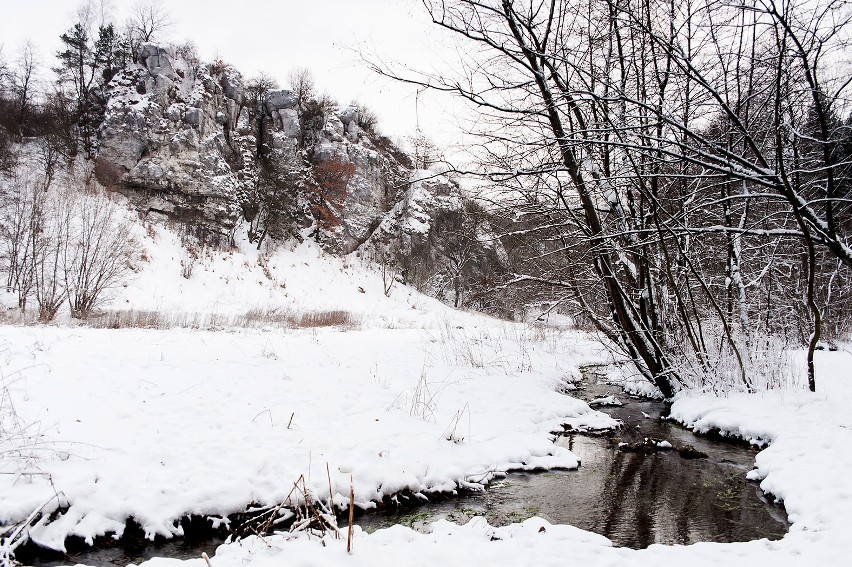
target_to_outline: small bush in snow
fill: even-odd
[[[86,319],[104,297],[104,292],[121,284],[131,271],[131,261],[137,246],[130,223],[121,216],[119,208],[101,191],[93,191],[87,194],[77,196],[71,204],[71,216],[68,226],[68,241],[63,251],[63,269],[67,296],[73,317]]]

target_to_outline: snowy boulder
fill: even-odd
[[[359,115],[357,106],[351,105],[338,112],[337,116],[343,124],[348,124],[352,122],[357,122]]]
[[[264,101],[265,108],[270,115],[274,115],[278,110],[295,108],[298,103],[298,98],[290,91],[285,89],[283,90],[278,90],[270,91]]]
[[[243,105],[245,101],[245,95],[244,86],[241,78],[237,72],[227,72],[227,69],[222,75],[220,82],[224,96],[238,105]]]
[[[179,103],[175,103],[177,104],[172,104],[166,109],[165,116],[170,120],[174,122],[179,122],[182,118],[182,116],[185,111],[185,105]]]
[[[147,61],[147,58],[163,56],[171,58],[173,60],[176,55],[175,49],[171,46],[162,45],[149,42],[141,44],[139,48],[139,57],[140,61]]]
[[[357,144],[361,130],[358,125],[359,113],[357,106],[351,105],[337,113],[337,118],[343,126],[343,132],[345,135],[347,140]]]
[[[175,56],[175,49],[169,46],[163,46],[151,43],[145,43],[140,48],[139,60],[153,77],[165,76],[172,80],[178,79],[174,64]]]
[[[326,138],[334,142],[344,142],[344,137],[345,129],[343,124],[339,118],[332,116],[326,122],[322,132]]]
[[[355,121],[351,121],[345,126],[346,137],[349,141],[353,143],[357,143],[360,137],[361,133],[361,129]]]
[[[589,406],[594,407],[619,407],[625,405],[613,395],[608,396],[594,399],[588,402]]]
[[[204,115],[200,108],[187,108],[184,118],[185,122],[195,127],[196,129],[201,130],[203,125],[204,119]]]
[[[645,437],[642,441],[632,442],[620,442],[618,445],[618,449],[623,452],[629,453],[652,454],[659,451],[669,451],[673,449],[673,447],[671,443],[665,440]]]
[[[301,133],[301,128],[299,120],[298,113],[295,109],[280,109],[276,115],[276,126],[283,134],[285,136],[292,138],[298,138]]]

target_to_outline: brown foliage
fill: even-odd
[[[100,184],[108,190],[113,190],[119,186],[124,173],[121,167],[114,164],[103,158],[99,157],[94,159],[94,176]]]
[[[354,175],[355,171],[355,164],[337,158],[321,162],[314,167],[313,172],[314,177],[318,184],[321,194],[323,198],[334,203],[342,203],[346,196],[347,185]]]
[[[347,195],[347,185],[354,175],[355,171],[355,164],[336,158],[321,162],[313,168],[313,175],[317,185],[315,196],[311,204],[312,212],[317,221],[319,227],[328,231],[333,231],[340,223],[340,215],[338,211],[342,209]]]

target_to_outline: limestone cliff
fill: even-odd
[[[197,230],[226,236],[240,220],[242,200],[257,178],[259,135],[274,159],[297,155],[308,163],[308,173],[325,172],[326,176],[312,176],[299,190],[301,206],[317,220],[318,238],[331,252],[350,252],[366,240],[405,188],[410,166],[406,156],[382,137],[358,127],[358,108],[350,107],[328,111],[307,121],[294,94],[284,89],[265,92],[259,109],[253,109],[242,76],[232,67],[219,63],[205,65],[177,53],[173,47],[147,44],[142,47],[139,62],[119,72],[104,89],[105,111],[99,134],[99,169],[111,171],[119,180],[118,184],[142,210],[195,226]]]
[[[391,264],[406,283],[429,284],[437,295],[448,297],[447,284],[452,288],[453,302],[460,302],[459,280],[475,266],[477,277],[502,265],[502,253],[485,220],[471,220],[467,202],[457,184],[445,178],[413,170],[410,159],[386,138],[362,127],[357,106],[338,108],[325,101],[301,100],[289,90],[259,89],[232,67],[220,62],[204,64],[170,46],[147,44],[142,46],[138,61],[119,72],[102,90],[103,110],[96,170],[112,185],[126,194],[144,214],[175,222],[208,241],[228,242],[239,223],[248,222],[250,235],[284,236],[298,234],[300,228],[312,227],[312,236],[330,253],[347,253],[357,250]],[[273,231],[254,227],[262,218],[263,199],[273,199],[280,222],[292,225]],[[432,277],[437,270],[445,273],[436,280]]]

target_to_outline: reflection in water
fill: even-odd
[[[367,515],[358,520],[366,529],[375,529],[399,522],[420,528],[440,517],[462,522],[476,515],[485,515],[492,525],[503,525],[537,515],[556,523],[566,523],[607,536],[617,545],[643,549],[652,543],[685,544],[701,541],[732,542],[764,538],[779,539],[787,530],[788,525],[783,508],[767,501],[757,485],[746,480],[745,475],[752,467],[755,452],[749,448],[696,437],[686,430],[658,419],[666,409],[663,403],[623,398],[625,406],[605,410],[625,423],[623,430],[615,438],[572,436],[557,441],[580,457],[582,464],[577,471],[553,471],[545,473],[514,473],[491,485],[487,491],[461,499],[428,505],[406,513]],[[618,443],[641,440],[645,436],[669,440],[676,448],[687,443],[708,454],[708,459],[686,460],[673,451],[650,454],[626,453],[617,450]]]
[[[767,502],[757,484],[746,481],[746,472],[752,468],[755,451],[746,447],[696,437],[688,431],[658,419],[667,409],[663,403],[622,397],[624,407],[606,408],[606,412],[625,423],[623,428],[614,438],[571,435],[556,441],[580,456],[582,465],[577,471],[554,471],[543,473],[512,473],[483,492],[396,512],[363,514],[355,521],[369,531],[399,523],[423,530],[435,519],[443,518],[462,523],[474,516],[485,516],[492,525],[503,525],[540,515],[554,523],[569,524],[604,535],[620,546],[643,548],[653,543],[686,544],[701,541],[729,542],[782,537],[789,527],[783,507]],[[114,547],[93,550],[52,561],[37,557],[28,558],[27,564],[43,566],[79,563],[91,565],[125,565],[157,556],[180,558],[199,557],[203,550],[212,556],[214,548],[223,540],[212,537],[195,541],[178,540],[159,544],[146,543],[140,538],[126,538]],[[618,450],[618,443],[640,441],[644,436],[669,440],[676,448],[688,443],[708,455],[708,459],[686,460],[673,451],[650,454],[625,453]],[[589,399],[614,393],[611,387],[592,386],[585,391]]]

